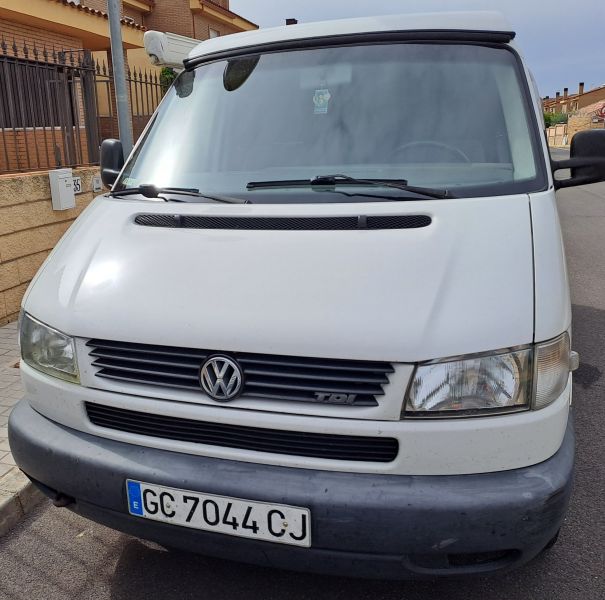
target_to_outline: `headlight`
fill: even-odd
[[[408,393],[405,409],[406,416],[428,417],[473,414],[482,414],[486,412],[505,412],[526,409],[530,407],[532,373],[531,366],[532,349],[527,349],[498,354],[470,356],[457,360],[431,363],[418,366]]]
[[[79,383],[79,375],[76,361],[74,339],[41,323],[24,312],[20,321],[20,341],[22,360],[33,368],[55,377],[71,382]]]
[[[410,417],[439,417],[496,414],[533,408],[540,409],[549,405],[561,395],[567,386],[570,370],[577,368],[578,354],[571,352],[569,335],[565,333],[552,340],[538,344],[533,347],[514,351],[463,357],[454,360],[436,361],[418,366],[406,397],[403,416]]]

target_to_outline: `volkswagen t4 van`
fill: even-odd
[[[605,131],[576,134],[568,162],[551,163],[544,135],[540,97],[506,20],[494,13],[453,13],[356,19],[267,29],[208,40],[196,47],[130,155],[125,160],[119,140],[107,140],[102,147],[102,176],[112,190],[98,197],[68,231],[38,273],[24,297],[20,324],[21,370],[26,393],[9,418],[10,445],[19,467],[57,504],[110,527],[174,548],[289,569],[380,578],[490,573],[521,565],[555,542],[570,498],[574,457],[570,375],[578,360],[572,350],[569,288],[554,189],[604,179]]]

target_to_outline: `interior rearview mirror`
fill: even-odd
[[[570,160],[552,161],[553,172],[564,169],[570,169],[571,177],[564,179],[555,179],[554,184],[556,189],[605,181],[605,130],[594,130],[579,131],[572,139],[570,150]]]
[[[124,164],[124,155],[121,141],[116,139],[104,139],[101,145],[100,160],[101,177],[103,184],[107,187],[111,187],[117,178]]]

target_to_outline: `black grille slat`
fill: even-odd
[[[264,379],[246,378],[246,385],[254,388],[259,387],[263,388],[304,391],[315,391],[319,388],[316,384],[303,381],[294,383],[291,380],[287,381],[277,381]],[[320,389],[324,392],[348,394],[356,394],[379,395],[383,394],[382,386],[342,385],[336,385],[332,383],[322,383]]]
[[[308,377],[314,380],[351,382],[382,385],[389,382],[387,375],[374,375],[338,372],[314,373],[307,370],[290,371],[280,370],[278,376],[275,371],[270,369],[264,368],[246,367],[246,373],[248,377],[253,376],[260,376],[299,379]]]
[[[199,392],[200,388],[199,383],[184,379],[163,379],[159,377],[145,377],[140,374],[128,376],[126,375],[105,369],[102,369],[96,373],[96,376],[103,378],[131,383],[154,385],[164,387],[194,390]]]
[[[140,353],[164,355],[204,359],[209,353],[200,350],[184,348],[131,343],[127,342],[111,342],[93,339],[88,342],[87,346],[97,349],[124,351],[136,352]]]
[[[235,352],[227,353],[240,363],[245,378],[241,397],[318,403],[327,399],[316,394],[356,395],[354,398],[334,398],[334,404],[361,406],[377,406],[377,397],[384,394],[383,386],[389,383],[389,374],[395,370],[389,362],[361,361],[268,355]],[[100,340],[88,341],[89,353],[98,377],[122,382],[191,390],[201,392],[199,375],[202,364],[210,355],[218,353],[208,350]]]
[[[201,422],[196,420],[162,416],[151,413],[142,413],[109,407],[102,405],[103,413],[95,413],[95,420],[113,424],[117,419],[126,426],[133,427],[165,427],[167,418],[177,421],[171,423],[169,429],[176,432],[190,433],[198,431],[200,423],[207,427],[208,435],[237,440],[241,443],[248,441],[258,442],[259,438],[257,428],[245,426],[235,426],[236,432],[231,424]],[[271,432],[271,441],[289,443],[296,446],[302,443],[306,445],[324,445],[325,441],[311,438],[302,442],[292,438],[292,431],[282,430],[264,430]],[[374,449],[374,437],[352,436],[357,439],[350,440],[345,436],[338,436],[339,446],[345,449],[366,448],[370,450]],[[140,414],[145,414],[143,423]],[[95,408],[99,406],[91,404]]]
[[[117,369],[124,373],[130,373],[163,377],[190,379],[197,382],[199,378],[193,370],[190,369],[185,373],[181,367],[177,368],[173,371],[162,369],[154,368],[150,364],[147,368],[142,364],[138,367],[130,363],[126,365],[116,364],[117,361],[103,360],[97,359],[91,365],[111,371]]]
[[[347,461],[380,462],[390,462],[396,458],[398,450],[398,442],[395,438],[325,434],[269,429],[218,423],[213,423],[127,410],[86,402],[86,408],[89,419],[95,425],[120,431],[159,438],[255,451]]]
[[[177,356],[173,357],[166,355],[147,355],[143,353],[121,352],[113,352],[102,350],[93,350],[88,354],[92,357],[100,361],[105,360],[119,360],[125,363],[136,363],[170,367],[199,368],[200,362],[205,360],[205,356],[186,358]]]
[[[376,230],[385,229],[412,229],[426,227],[432,223],[431,217],[427,215],[359,215],[346,216],[294,217],[246,216],[209,216],[187,215],[145,214],[138,214],[133,221],[138,225],[148,227],[190,229],[227,230],[345,230],[372,229]]]
[[[307,359],[295,357],[280,357],[256,355],[245,355],[237,353],[236,355],[241,365],[252,364],[272,365],[278,367],[292,367],[311,368],[319,370],[348,370],[360,372],[385,373],[391,373],[395,371],[390,363],[381,363],[366,361],[361,362],[349,361],[345,361],[338,359],[331,359],[320,362],[321,359]]]

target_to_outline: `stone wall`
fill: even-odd
[[[547,138],[549,146],[554,147],[559,147],[568,145],[568,137],[567,124],[557,124],[546,129]]]
[[[600,109],[603,103],[598,103],[576,113],[570,116],[568,122],[568,140],[570,144],[575,134],[580,131],[591,129],[601,129],[605,128],[605,123],[603,118],[598,116],[596,109]]]
[[[76,208],[63,211],[56,211],[52,208],[48,172],[41,172],[0,176],[0,326],[17,319],[22,297],[29,283],[42,263],[61,237],[79,214],[91,201],[94,195],[92,191],[92,177],[98,174],[98,167],[73,169],[73,175],[81,177],[83,193],[76,195]]]

